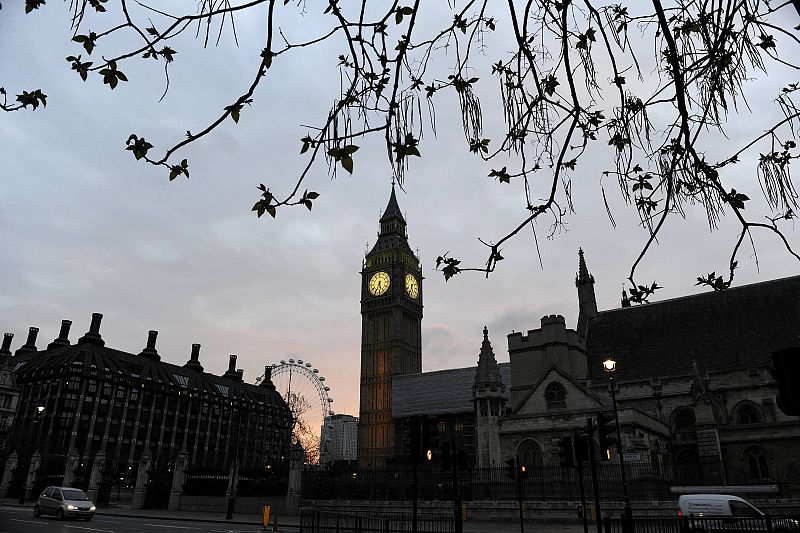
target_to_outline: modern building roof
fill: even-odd
[[[770,366],[772,351],[800,344],[800,275],[717,291],[600,312],[589,321],[587,341],[590,379],[594,382],[605,381],[606,377],[601,363],[610,356],[617,361],[616,380],[634,380],[693,373],[692,360],[696,360],[701,371],[724,371]]]
[[[392,383],[392,416],[397,418],[430,413],[445,414],[468,413],[474,409],[472,401],[476,370],[476,366],[444,370],[415,374],[410,374],[394,377]],[[510,363],[498,363],[501,380],[506,385],[503,396],[510,401]]]

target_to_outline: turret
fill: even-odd
[[[477,467],[489,467],[499,465],[501,461],[499,434],[499,417],[504,415],[506,399],[504,386],[488,335],[488,329],[485,325],[483,332],[483,338],[473,388],[473,400],[475,407],[477,458]]]

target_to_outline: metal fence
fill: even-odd
[[[626,463],[628,489],[631,499],[639,501],[674,499],[673,486],[776,485],[780,482],[772,478],[754,478],[740,465],[723,465],[719,463],[695,463],[691,465],[670,465],[642,463]],[[303,483],[304,499],[410,500],[412,491],[412,472],[407,468],[383,470],[335,470],[313,469],[304,471]],[[580,495],[579,473],[576,467],[541,466],[528,468],[528,477],[522,481],[522,495],[525,500],[577,500]],[[517,499],[517,482],[507,477],[505,467],[493,468],[479,468],[458,472],[458,492],[462,500]],[[418,492],[420,500],[433,501],[453,500],[454,492],[454,472],[426,466],[418,470]],[[620,500],[624,496],[619,464],[602,461],[598,466],[598,492],[603,499]],[[589,465],[582,465],[584,492],[588,498],[594,496]]]
[[[671,517],[634,517],[629,519],[621,518],[613,519],[606,516],[605,523],[605,533],[714,533],[718,532],[755,533],[790,533],[800,531],[798,516],[765,516],[737,516],[699,517],[695,516]]]
[[[413,531],[413,518],[411,514],[397,513],[338,513],[321,511],[303,510],[300,517],[300,533],[407,533]],[[452,516],[419,513],[417,519],[417,533],[453,533],[455,529],[455,523]]]

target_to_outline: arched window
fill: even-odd
[[[545,397],[547,409],[561,409],[566,407],[566,390],[562,384],[554,381],[547,386],[545,390]]]
[[[753,446],[746,449],[743,453],[743,461],[746,466],[749,477],[753,480],[764,480],[770,478],[768,456],[762,447]]]
[[[519,459],[519,463],[534,471],[542,468],[543,461],[542,456],[542,449],[538,442],[532,439],[525,439],[518,446],[517,452]]]
[[[696,420],[694,412],[690,407],[682,406],[675,409],[671,415],[672,427],[677,431],[682,431],[693,430],[695,425]]]
[[[747,401],[742,401],[737,407],[735,411],[735,420],[737,424],[744,425],[761,423],[762,421],[761,411],[754,403]]]

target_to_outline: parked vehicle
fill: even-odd
[[[82,518],[86,520],[91,520],[94,516],[96,508],[89,498],[86,493],[79,489],[67,487],[51,487],[46,488],[41,494],[34,506],[33,510],[34,518],[47,514],[56,516],[60,520],[67,518]]]
[[[738,496],[718,494],[695,494],[680,496],[678,502],[678,515],[687,518],[690,531],[698,533],[707,533],[732,530],[739,532],[791,532],[800,531],[800,524],[797,519],[780,517],[773,518],[746,500]]]

